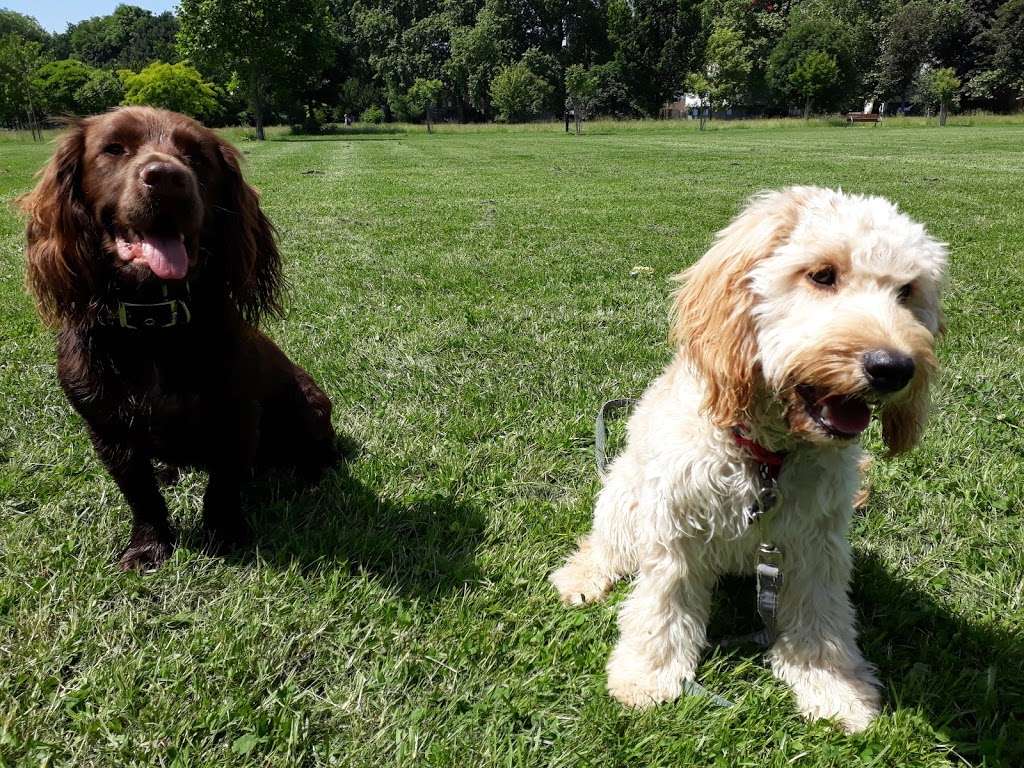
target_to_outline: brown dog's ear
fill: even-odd
[[[737,218],[718,234],[712,247],[701,259],[677,278],[682,284],[675,294],[674,319],[669,338],[694,365],[704,380],[706,388],[704,407],[713,423],[726,428],[744,422],[756,390],[758,371],[756,334],[751,313],[754,300],[748,281],[751,269],[761,260],[771,255],[795,227],[800,207],[810,190],[793,188],[779,192],[762,194],[754,198]]]
[[[81,172],[85,138],[85,125],[77,122],[61,140],[52,158],[42,170],[36,187],[18,200],[19,205],[29,218],[27,225],[26,284],[36,301],[39,312],[48,324],[57,325],[62,322],[79,323],[89,316],[91,297],[96,294],[95,255],[101,247],[100,235],[84,202],[81,187]]]
[[[280,293],[283,286],[280,255],[277,247],[275,230],[260,208],[258,194],[243,178],[238,150],[221,140],[219,147],[224,176],[223,192],[215,225],[220,245],[216,258],[223,260],[224,274],[231,296],[244,318],[255,325],[264,314],[280,314]]]

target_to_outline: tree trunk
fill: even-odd
[[[432,133],[432,114],[431,105],[428,101],[426,108],[426,118],[428,134]]]
[[[805,121],[809,119],[811,108],[811,99],[807,99],[804,108],[803,113],[803,117]]]
[[[940,104],[939,117],[939,126],[945,126],[947,118],[948,112],[948,107],[947,103],[943,102]]]
[[[249,89],[249,101],[255,123],[256,135],[257,140],[261,141],[265,140],[264,124],[264,104],[258,74],[253,72],[250,76]]]

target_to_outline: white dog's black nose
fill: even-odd
[[[869,384],[872,389],[881,393],[889,393],[896,392],[904,388],[913,377],[915,370],[915,364],[912,357],[901,352],[883,349],[866,352],[862,359],[863,368]]]

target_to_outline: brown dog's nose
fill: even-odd
[[[915,362],[911,356],[894,350],[879,349],[870,351],[864,354],[862,361],[863,368],[869,384],[876,391],[882,393],[892,393],[903,389],[914,376],[915,368]]]
[[[140,172],[140,180],[153,191],[160,194],[173,194],[182,192],[186,186],[187,181],[185,169],[168,161],[155,161],[144,164]]]

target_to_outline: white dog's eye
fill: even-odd
[[[835,268],[832,266],[824,266],[808,274],[808,278],[813,282],[818,285],[829,287],[835,285],[837,277]]]
[[[913,293],[913,283],[909,283],[900,287],[897,293],[898,299],[903,302],[910,298]]]

